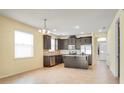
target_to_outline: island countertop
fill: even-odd
[[[77,57],[85,57],[89,55],[78,55],[80,54],[76,55],[71,55],[67,54],[69,55],[64,55],[62,56],[67,56],[74,57],[72,56]]]
[[[63,54],[44,54],[44,56],[56,56],[61,55]]]

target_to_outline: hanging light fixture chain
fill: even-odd
[[[47,19],[44,19],[44,29],[46,29],[46,23]]]

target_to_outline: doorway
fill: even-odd
[[[107,41],[101,41],[103,42],[99,42],[98,45],[98,60],[101,61],[102,61],[106,62],[107,60]]]
[[[117,63],[116,67],[116,71],[118,79],[119,81],[120,79],[120,20],[118,19],[116,23],[115,33],[115,37],[116,41],[115,41],[116,55],[115,59],[116,61],[116,65]]]
[[[105,36],[101,37],[98,37],[97,40],[97,59],[98,61],[102,61],[107,62],[107,37]],[[106,62],[106,64],[107,64],[107,63]]]

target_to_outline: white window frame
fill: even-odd
[[[86,44],[88,45],[81,45],[81,52],[87,54],[91,54],[92,52],[92,48],[91,44]],[[89,49],[90,53],[87,52]]]
[[[33,33],[28,32],[20,30],[15,30],[14,33],[14,58],[17,59],[32,58],[34,57],[34,37]],[[15,39],[16,35],[15,37],[16,33],[16,32],[20,32],[23,33],[31,35],[30,34],[32,35],[32,40],[33,38],[32,42],[32,55],[30,56],[23,56],[17,57],[16,54],[16,39],[15,41],[16,37]],[[29,44],[20,44],[23,45],[28,46]],[[18,45],[19,45],[19,44],[18,43]],[[30,45],[30,46],[31,46],[31,45]]]
[[[48,50],[51,52],[55,52],[56,48],[55,45],[56,47],[56,43],[55,38],[51,38],[51,49]],[[52,40],[54,40],[54,45],[52,41]]]

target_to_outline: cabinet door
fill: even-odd
[[[57,66],[58,63],[58,55],[55,56],[55,62]]]
[[[81,44],[81,40],[82,39],[78,38],[76,40],[76,49],[80,49]]]
[[[62,55],[57,56],[59,57],[58,60],[59,58],[59,63],[60,63],[64,62],[62,60]]]
[[[58,39],[58,49],[63,50],[67,50],[68,48],[68,40],[66,39]]]
[[[85,37],[85,45],[88,44],[88,39],[89,38]]]
[[[47,43],[46,42],[47,38],[44,34],[43,39],[43,45],[44,43],[43,47],[44,45],[44,49],[47,49],[47,44],[46,46]]]
[[[61,47],[61,39],[58,39],[58,48],[60,51]]]
[[[92,37],[81,37],[81,45],[91,44],[92,42]]]
[[[85,37],[81,37],[81,45],[85,45]]]
[[[75,45],[76,41],[76,38],[69,38],[68,40],[68,44],[71,45]]]
[[[71,45],[72,43],[70,42],[72,42],[70,37],[68,40],[68,44]]]
[[[71,38],[72,42],[72,45],[75,45],[76,41],[76,38]]]
[[[89,44],[92,44],[92,37],[89,37]]]
[[[43,39],[44,49],[51,49],[51,36],[45,35],[44,34]]]
[[[43,61],[44,67],[49,67],[50,65],[50,57],[48,56],[44,56],[44,63]]]
[[[64,40],[62,39],[60,39],[60,49],[63,50],[64,50]]]
[[[50,49],[51,49],[51,36],[47,36],[47,48]]]
[[[57,55],[56,57],[55,55],[56,63],[57,64],[63,63],[62,62],[62,55]]]
[[[64,46],[63,49],[66,50],[68,49],[68,41],[69,40],[65,39],[63,41]]]
[[[84,43],[88,44],[91,44],[92,42],[92,38],[90,37],[86,37],[85,41],[87,41]]]

